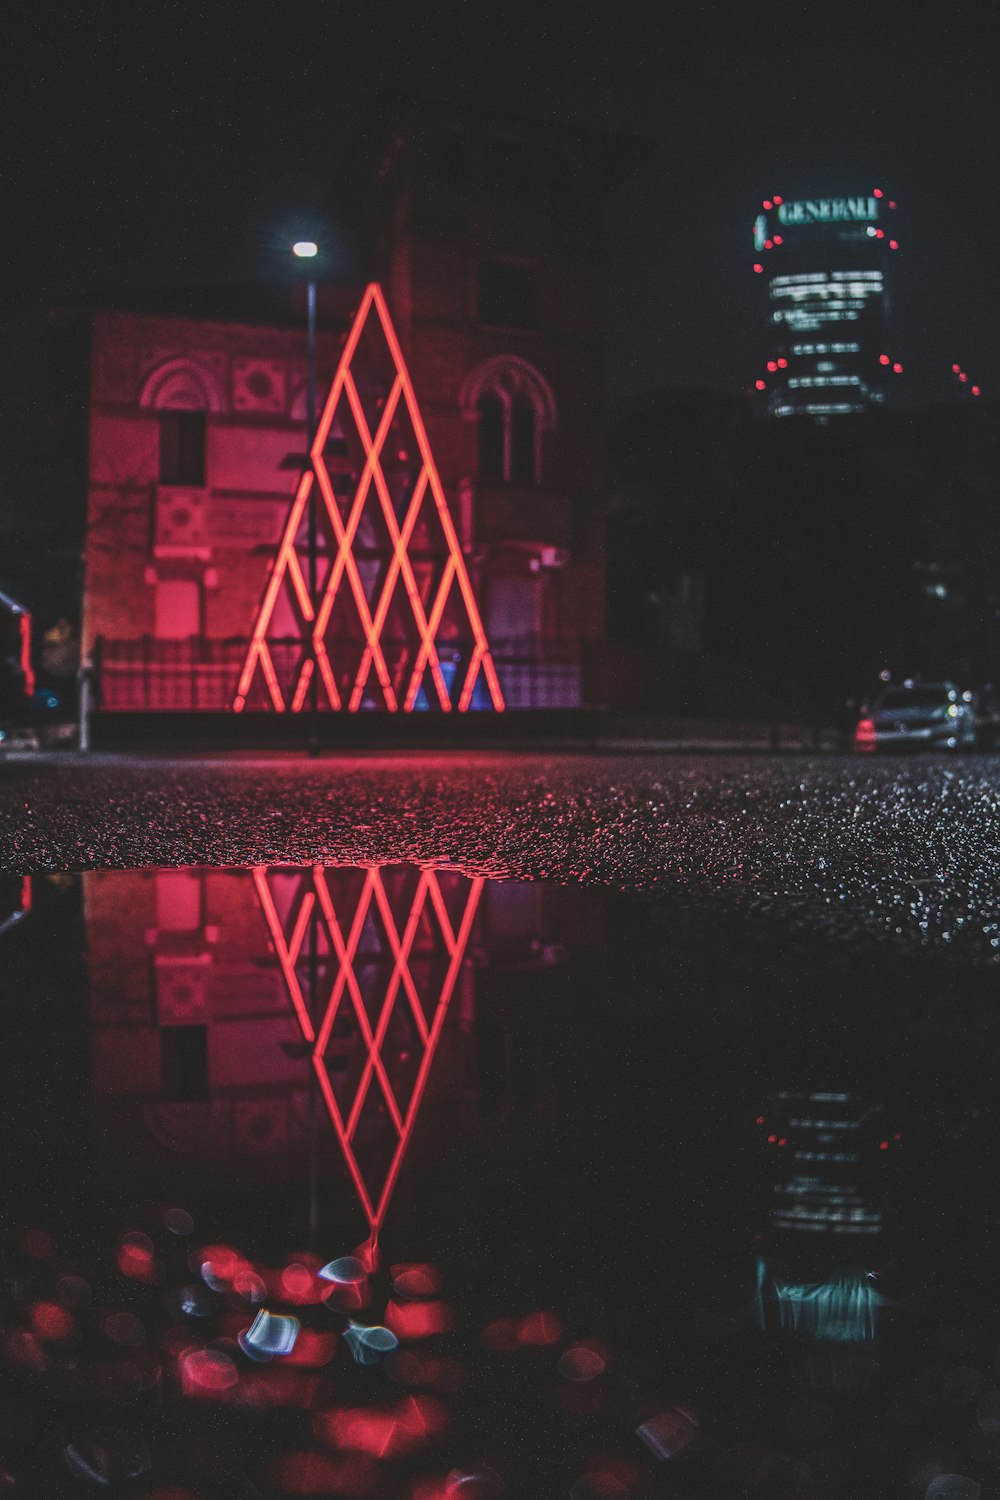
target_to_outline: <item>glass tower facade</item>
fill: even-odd
[[[754,224],[754,270],[766,290],[766,361],[755,382],[761,413],[773,417],[804,415],[824,422],[833,416],[865,411],[886,401],[903,370],[890,345],[888,285],[899,244],[894,225],[896,206],[879,188],[866,193],[844,197],[787,200],[779,196],[764,200]]]

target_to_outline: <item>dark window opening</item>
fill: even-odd
[[[511,416],[511,482],[518,484],[532,484],[535,479],[535,412],[531,403],[526,397],[519,397],[514,401]]]
[[[503,404],[497,396],[488,394],[481,397],[478,403],[478,442],[479,476],[483,481],[502,481],[504,477],[504,413]]]
[[[483,264],[480,271],[479,304],[480,321],[486,324],[503,327],[535,328],[538,316],[534,267],[505,262],[489,261]]]
[[[208,1082],[207,1027],[203,1025],[167,1026],[160,1030],[161,1088],[163,1100],[173,1102],[201,1100],[209,1097]]]
[[[202,486],[205,482],[205,436],[206,424],[205,413],[201,411],[171,411],[159,412],[159,480],[161,484]]]

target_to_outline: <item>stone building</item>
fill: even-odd
[[[317,385],[322,403],[365,282],[376,279],[385,291],[508,707],[574,707],[604,702],[606,496],[603,217],[607,193],[636,157],[636,144],[421,108],[399,108],[350,154],[338,184],[362,243],[363,275],[358,285],[318,283]],[[304,288],[300,280],[277,312],[100,311],[92,319],[88,513],[82,650],[97,659],[103,711],[227,711],[306,451],[306,346]]]

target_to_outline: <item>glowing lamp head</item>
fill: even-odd
[[[773,202],[776,207],[780,206],[783,202],[783,197],[779,195],[774,195]]]
[[[956,374],[961,374],[961,366],[958,364],[952,364],[952,372]]]
[[[873,195],[876,199],[880,199],[883,197],[883,193],[881,189],[875,188],[873,191]]]
[[[778,367],[776,361],[767,361],[767,367],[768,371],[772,372],[776,372]]]
[[[755,386],[758,391],[763,391],[766,387],[766,383],[763,379],[759,379],[755,382]]]
[[[769,211],[773,208],[773,202],[770,200],[763,200],[762,205],[764,210]]]
[[[879,361],[881,365],[885,366],[890,363],[890,357],[886,354],[881,354],[879,357]]]
[[[763,265],[760,263],[755,263],[753,267],[754,273],[759,274],[763,273]]]
[[[313,258],[318,254],[318,246],[313,241],[296,241],[292,246],[293,253],[296,257],[308,259]]]
[[[889,245],[891,250],[898,250],[899,246],[898,242],[894,239],[889,241]]]
[[[960,372],[958,378],[962,383],[966,383],[968,379],[966,372]]]
[[[788,362],[786,358],[782,357],[777,360],[777,364],[780,369],[784,369],[788,367]]]
[[[981,388],[974,384],[971,388],[971,392],[973,396],[977,396],[981,395]]]
[[[903,367],[901,363],[893,363],[893,369],[894,373],[899,374],[903,373]]]

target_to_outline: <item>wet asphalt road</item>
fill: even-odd
[[[977,963],[1000,963],[1000,756],[870,759],[851,756],[712,757],[485,754],[368,755],[345,758],[160,759],[97,755],[84,762],[67,752],[0,761],[0,868],[15,873],[170,865],[433,862],[484,875],[668,891],[684,901],[763,913],[796,929],[848,941],[873,938],[908,947],[936,947]]]

